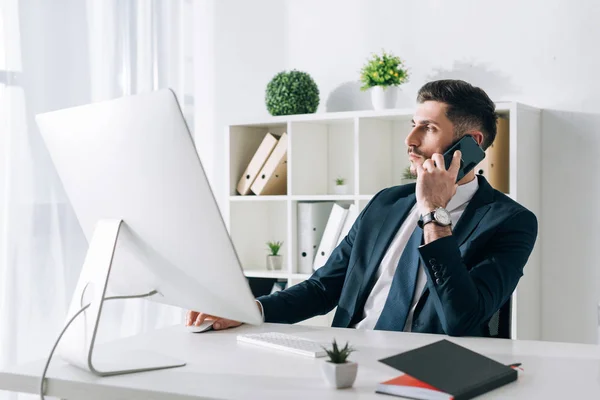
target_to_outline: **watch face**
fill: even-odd
[[[447,210],[446,210],[442,208],[439,208],[435,210],[434,219],[440,224],[445,226],[451,224],[451,219],[450,215]]]

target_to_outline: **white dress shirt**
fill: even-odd
[[[374,329],[386,302],[397,266],[403,251],[418,222],[419,212],[415,204],[398,231],[385,254],[376,274],[376,282],[365,304],[363,318],[355,327],[361,329]],[[454,227],[478,188],[478,182],[477,177],[470,182],[459,186],[456,193],[448,204],[446,208],[450,213]],[[416,285],[411,307],[405,324],[404,331],[411,331],[414,310],[426,283],[427,278],[421,261],[419,268]]]

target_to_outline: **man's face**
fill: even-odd
[[[447,104],[435,101],[427,101],[417,105],[415,113],[413,117],[413,128],[405,140],[411,164],[411,173],[416,176],[416,168],[415,163],[421,164],[435,153],[443,154],[450,146],[454,141],[454,126],[446,116]]]

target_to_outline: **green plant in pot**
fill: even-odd
[[[267,244],[270,252],[267,256],[267,270],[282,270],[283,259],[279,252],[283,244],[283,241],[268,241]]]
[[[358,364],[348,360],[349,355],[355,351],[346,341],[345,347],[339,347],[335,339],[332,341],[332,348],[330,349],[324,348],[329,358],[322,365],[322,373],[327,383],[332,387],[338,389],[351,387],[354,383],[357,374]]]
[[[405,184],[412,183],[416,182],[417,176],[413,174],[410,168],[410,166],[407,166],[404,170],[402,174],[401,184]]]
[[[346,182],[346,179],[340,177],[335,179],[335,183],[334,190],[335,194],[340,195],[342,195],[347,194],[348,188],[348,186]]]
[[[396,103],[397,98],[398,86],[407,82],[409,78],[409,73],[402,60],[397,56],[383,50],[381,54],[373,54],[367,61],[361,70],[361,90],[365,91],[370,89],[373,106],[375,110],[394,108]]]
[[[267,85],[265,99],[267,110],[272,116],[314,113],[317,109],[319,104],[319,89],[315,82],[309,74],[305,72],[295,70],[278,72]]]

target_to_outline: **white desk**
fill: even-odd
[[[379,363],[378,359],[439,340],[444,336],[433,335],[311,327],[292,325],[265,324],[259,327],[244,326],[227,331],[192,334],[179,326],[157,331],[151,334],[127,339],[117,344],[129,350],[136,348],[149,349],[183,359],[189,363],[183,368],[104,378],[98,378],[66,364],[59,358],[53,360],[49,375],[47,395],[73,400],[80,399],[253,399],[345,399],[352,398],[385,400],[395,398],[373,392],[377,383],[399,375],[398,371]],[[487,394],[479,398],[558,399],[600,399],[600,346],[559,343],[468,338],[448,338],[457,343],[504,363],[522,362],[524,371],[519,371],[519,380]],[[358,377],[353,388],[338,390],[328,388],[321,376],[320,364],[324,359],[316,359],[236,342],[236,334],[260,331],[276,331],[302,336],[313,340],[329,342],[334,336],[339,342],[349,341],[359,350],[350,357],[359,363]],[[0,389],[21,392],[37,393],[40,375],[44,362],[40,361],[0,372]]]

